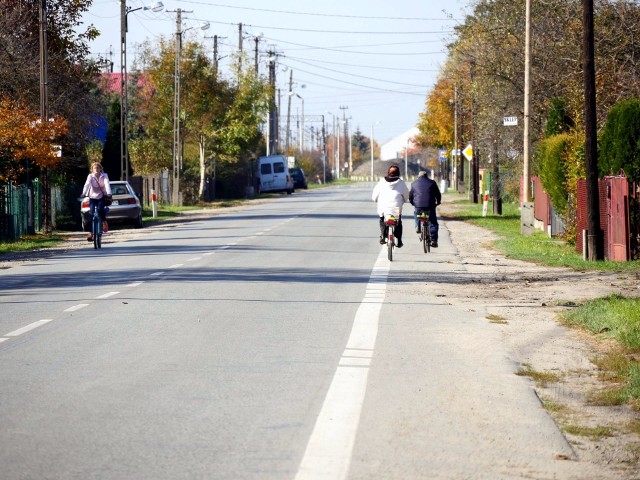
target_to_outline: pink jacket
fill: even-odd
[[[106,173],[101,173],[99,177],[97,177],[93,174],[89,174],[83,188],[82,194],[83,198],[87,196],[92,199],[100,199],[104,195],[112,195],[111,189],[108,176]]]

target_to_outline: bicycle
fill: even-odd
[[[388,231],[386,236],[387,238],[387,246],[388,260],[393,262],[393,250],[395,247],[395,228],[398,222],[398,217],[400,213],[400,209],[393,209],[392,213],[386,214],[385,212],[384,217],[385,225]]]
[[[422,242],[423,246],[424,253],[429,253],[431,246],[431,237],[430,232],[431,224],[429,220],[429,211],[420,211],[417,215],[420,227],[420,241]]]
[[[92,233],[93,239],[94,249],[101,249],[103,229],[98,207],[96,206],[94,209],[92,224]]]

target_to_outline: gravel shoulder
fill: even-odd
[[[555,406],[551,416],[561,428],[581,461],[592,463],[610,470],[613,478],[640,478],[640,436],[630,431],[629,424],[640,422],[640,414],[625,406],[593,406],[588,401],[589,393],[604,387],[597,368],[591,360],[604,352],[609,346],[585,332],[565,327],[558,320],[558,314],[568,307],[558,306],[618,293],[627,296],[640,296],[639,283],[634,273],[606,272],[579,272],[569,269],[540,266],[530,263],[508,259],[491,248],[492,242],[498,238],[492,232],[448,216],[456,209],[455,204],[446,204],[446,199],[439,210],[452,241],[471,276],[470,281],[463,284],[447,284],[440,287],[449,302],[471,308],[483,306],[488,313],[488,319],[500,332],[512,359],[526,369],[557,374],[561,381],[535,386],[536,393],[543,403]],[[567,426],[583,428],[608,427],[613,435],[595,438],[567,433]]]

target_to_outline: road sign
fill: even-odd
[[[517,116],[511,116],[507,117],[504,117],[503,120],[503,126],[517,126],[518,124],[518,120]]]
[[[445,150],[439,150],[439,160],[442,161],[446,161],[447,159],[447,151]]]
[[[462,152],[466,159],[470,161],[473,157],[473,151],[472,146],[470,143]]]
[[[460,149],[454,150],[456,149],[452,149],[451,151],[451,155],[456,157],[460,156]]]

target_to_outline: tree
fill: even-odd
[[[614,106],[609,112],[603,132],[600,139],[599,169],[601,176],[618,174],[622,169],[633,182],[640,182],[640,99],[635,98],[623,101]]]
[[[49,114],[67,119],[67,135],[60,140],[63,146],[63,156],[57,164],[57,168],[69,169],[76,165],[84,150],[84,145],[91,139],[96,117],[103,109],[95,90],[94,80],[97,69],[89,59],[89,41],[99,34],[91,24],[82,33],[75,33],[81,27],[81,17],[89,8],[92,0],[58,0],[47,5],[48,83]],[[4,0],[0,5],[0,89],[0,96],[20,101],[29,108],[38,111],[40,94],[39,63],[39,2],[27,2],[19,0]]]
[[[0,98],[0,182],[19,179],[29,166],[43,168],[51,168],[56,166],[60,159],[53,147],[53,140],[59,140],[67,131],[67,121],[59,117],[47,122],[40,122],[39,115],[34,111],[25,106],[23,102]]]

